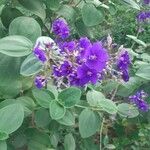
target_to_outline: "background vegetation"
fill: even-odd
[[[104,83],[93,87],[88,87],[109,97],[114,93],[117,85],[118,86],[114,101],[124,103],[128,102],[128,96],[133,94],[138,90],[142,89],[150,95],[150,37],[150,26],[149,22],[139,23],[135,18],[140,11],[149,10],[149,6],[143,4],[142,0],[91,0],[0,0],[0,150],[72,150],[99,150],[101,145],[103,149],[130,150],[150,150],[150,112],[143,113],[139,113],[128,107],[125,110],[125,106],[119,110],[127,115],[122,116],[118,113],[114,115],[112,112],[114,108],[110,105],[110,111],[106,109],[103,113],[99,112],[95,114],[89,110],[82,111],[84,107],[90,107],[93,111],[93,107],[89,106],[86,100],[86,90],[81,89],[82,93],[81,100],[82,98],[81,108],[77,107],[67,108],[68,113],[59,120],[49,114],[49,101],[57,97],[59,92],[55,86],[50,83],[46,89],[40,90],[36,89],[33,84],[34,75],[39,71],[40,63],[36,67],[37,61],[33,60],[24,63],[33,48],[37,38],[43,35],[54,38],[51,28],[53,20],[59,17],[65,18],[70,25],[72,34],[70,38],[79,38],[85,36],[89,37],[93,41],[99,40],[106,41],[108,34],[113,38],[113,42],[122,45],[127,48],[132,57],[132,66],[130,70],[131,79],[126,83],[123,82],[119,84],[112,80],[108,80]],[[86,128],[86,125],[95,122],[92,128]],[[80,122],[82,127],[79,132],[79,126]],[[93,100],[97,99],[95,92]],[[100,131],[102,124],[103,122],[103,131]],[[150,97],[146,100],[150,103]],[[58,107],[52,107],[55,111]],[[87,120],[81,123],[80,120]],[[139,33],[139,28],[143,30]],[[87,117],[93,115],[94,118]],[[96,117],[100,114],[101,118]],[[104,115],[106,120],[102,119]]]

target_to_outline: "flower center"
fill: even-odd
[[[89,59],[92,60],[96,60],[97,58],[97,56],[96,55],[93,55],[89,56]]]
[[[92,72],[91,71],[87,71],[87,75],[90,76],[92,76]]]

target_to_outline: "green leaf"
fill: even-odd
[[[16,103],[20,103],[23,107],[24,108],[25,116],[27,116],[31,114],[35,107],[36,106],[33,100],[34,99],[30,99],[32,98],[25,96],[21,96],[23,97],[20,97],[16,99]]]
[[[114,6],[116,5],[110,4],[109,7],[109,11],[111,15],[116,15],[117,11],[116,7]]]
[[[73,126],[75,123],[75,117],[71,112],[67,110],[64,116],[62,116],[64,117],[56,121],[59,123],[67,126]]]
[[[58,16],[61,16],[67,19],[67,20],[74,21],[75,21],[76,12],[75,11],[73,8],[73,7],[66,5],[62,5],[59,9],[58,13],[57,11]]]
[[[56,100],[52,100],[54,101],[51,101],[49,109],[51,118],[55,120],[57,120],[63,118],[64,114],[65,116],[66,108],[65,110],[64,106],[60,105]]]
[[[21,36],[17,36],[13,35],[15,36],[8,36],[1,39],[0,40],[0,53],[2,53],[9,56],[16,57],[20,57],[25,56],[31,53],[32,47],[33,45],[31,41],[25,37]]]
[[[142,65],[138,70],[136,73],[137,76],[147,80],[150,80],[150,65]]]
[[[140,57],[145,61],[150,62],[150,55],[147,53],[143,53],[143,55],[142,53]]]
[[[76,30],[77,30],[79,35],[82,36],[88,36],[89,37],[90,36],[90,32],[88,28],[87,29],[87,25],[86,27],[81,17],[80,19],[78,19],[75,23]]]
[[[127,82],[122,83],[122,84],[123,85],[119,86],[118,90],[117,95],[125,97],[127,97],[135,90],[143,84],[143,79],[140,78],[135,76],[136,77],[130,77],[129,81]]]
[[[0,141],[0,150],[7,150],[7,146],[6,141]]]
[[[26,131],[26,135],[28,138],[28,150],[49,150],[51,148],[50,139],[49,135],[43,132],[41,132],[34,128],[33,129],[31,128]]]
[[[56,86],[51,84],[50,81],[47,85],[47,90],[48,90],[54,94],[56,100],[58,97],[58,91]]]
[[[101,102],[99,104],[100,107],[102,107],[102,109],[108,113],[113,114],[117,113],[117,108],[116,104],[112,101],[108,99],[105,99],[101,100]]]
[[[81,113],[79,117],[79,130],[82,138],[86,138],[91,136],[96,133],[100,126],[100,121],[101,123],[100,118],[100,116],[99,116],[95,113],[92,111],[88,109],[84,109]]]
[[[137,43],[145,47],[147,47],[147,44],[144,42],[140,40],[135,36],[131,35],[127,35],[127,37],[131,38],[133,40]]]
[[[5,140],[9,138],[8,134],[2,131],[0,131],[0,141],[3,140]]]
[[[9,27],[9,35],[21,35],[26,37],[32,41],[33,42],[35,42],[37,38],[41,36],[41,28],[37,21],[34,19],[30,17],[26,17],[22,16],[24,17],[18,17],[12,21]]]
[[[37,127],[44,128],[48,126],[51,120],[50,116],[49,115],[49,111],[48,110],[44,108],[41,108],[37,110],[35,114],[35,123]]]
[[[57,11],[59,9],[60,5],[60,0],[46,0],[46,3],[47,7],[53,11]]]
[[[82,11],[82,15],[83,21],[84,22],[86,26],[93,26],[97,25],[103,21],[103,17],[102,13],[98,10],[96,8],[93,4],[85,4],[83,7],[81,13]]]
[[[35,89],[31,91],[33,92],[32,93],[34,97],[39,105],[45,108],[49,108],[50,103],[53,99],[54,100],[55,97],[54,97],[53,93],[49,92],[51,91],[46,90],[42,89],[44,90]]]
[[[24,117],[24,112],[23,107],[19,104],[11,104],[13,105],[9,105],[1,109],[0,110],[0,119],[1,117],[0,121],[1,119],[0,124],[0,130],[7,133],[8,134],[9,134],[17,130],[21,125],[23,121]]]
[[[7,106],[11,104],[15,104],[16,102],[16,100],[14,99],[5,99],[4,101],[0,102],[0,109]]]
[[[54,134],[52,134],[50,138],[52,146],[55,148],[57,147],[59,140],[59,136],[55,131]]]
[[[19,149],[25,146],[26,144],[27,146],[27,138],[24,134],[23,132],[18,133],[20,132],[16,132],[15,136],[13,136],[13,147],[14,145],[15,149]]]
[[[123,104],[119,104],[118,107],[118,112],[120,116],[124,117],[133,118],[138,116],[139,114],[139,110],[138,112],[137,108],[132,105],[125,103],[121,103]]]
[[[91,106],[95,106],[95,107],[99,105],[101,101],[101,100],[105,99],[105,96],[100,92],[93,90],[90,91],[89,90],[86,96],[88,102]]]
[[[68,108],[73,106],[79,102],[80,100],[81,94],[81,90],[77,88],[73,87],[71,87],[69,88],[64,90],[59,94],[58,98],[61,103],[66,107],[68,107]]]
[[[40,0],[35,0],[37,1],[33,0],[32,1],[30,0],[18,0],[21,5],[32,12],[34,14],[38,16],[44,21],[46,17],[46,14],[44,6],[42,1]]]
[[[0,53],[0,71],[1,69],[0,76],[0,96],[5,99],[12,98],[18,95],[20,92],[22,88],[22,84],[20,78],[19,69],[20,71],[20,65],[22,61],[22,59],[20,58],[10,57],[6,55]]]
[[[30,108],[28,109],[33,110],[35,107],[36,106],[32,98],[31,98],[27,96],[20,96],[22,97],[18,97],[16,100],[17,102],[21,104],[25,107]]]
[[[75,150],[76,145],[75,144],[75,140],[72,134],[70,133],[66,135],[64,140],[64,144],[65,150]]]
[[[124,0],[125,3],[131,7],[135,9],[140,10],[140,6],[133,0]]]
[[[22,16],[22,14],[18,9],[10,7],[11,6],[5,7],[4,7],[1,14],[1,20],[3,24],[7,29],[12,21],[13,20],[18,17],[21,16]]]
[[[35,54],[30,54],[24,61],[21,66],[20,70],[20,74],[24,76],[29,76],[39,73],[43,68],[43,64],[33,55]]]

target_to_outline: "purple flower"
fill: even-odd
[[[60,49],[64,52],[68,52],[66,51],[72,52],[76,47],[76,42],[74,41],[69,41],[71,42],[67,42],[61,43],[63,42],[59,43],[59,45]]]
[[[98,71],[102,71],[106,66],[106,62],[108,61],[109,57],[107,52],[106,49],[104,49],[101,42],[97,42],[93,44],[91,48],[90,46],[86,51],[85,57],[86,61],[86,65],[90,68],[92,69],[93,68]]]
[[[140,110],[145,112],[149,110],[149,105],[145,100],[146,97],[148,96],[147,93],[146,93],[142,90],[143,91],[139,91],[134,94],[136,95],[129,96],[130,101],[138,107],[139,110],[140,108]]]
[[[61,77],[62,75],[62,73],[59,67],[55,65],[53,67],[53,75],[57,77]]]
[[[80,37],[79,44],[80,47],[85,49],[89,47],[91,44],[90,40],[86,37],[82,37],[81,39]]]
[[[35,56],[42,62],[45,63],[43,62],[47,61],[46,54],[44,50],[43,51],[40,47],[39,48],[40,44],[39,42],[36,47],[35,47],[33,51]]]
[[[69,75],[69,79],[70,85],[75,86],[82,86],[80,84],[80,80],[77,76],[77,72],[73,72]]]
[[[150,0],[144,0],[144,4],[150,4]]]
[[[139,22],[143,22],[147,20],[148,19],[150,19],[150,11],[142,11],[144,12],[140,12],[136,17]]]
[[[89,68],[89,67],[84,64],[82,66],[78,67],[77,72],[77,77],[79,78],[80,86],[82,86],[90,82],[93,84],[95,84],[96,83],[98,79],[98,75],[96,70],[94,69]]]
[[[61,18],[59,19],[54,20],[53,24],[52,25],[52,31],[60,38],[65,39],[69,37],[70,31],[70,30],[67,23],[64,19]]]
[[[128,70],[129,66],[131,63],[129,55],[127,51],[122,51],[117,61],[117,68],[122,74],[122,78],[125,82],[129,81],[129,75]]]
[[[121,56],[120,54],[119,58],[117,62],[117,68],[120,70],[124,70],[128,69],[129,66],[131,62],[130,59],[129,55],[127,51],[122,52],[124,53],[121,52]]]
[[[39,89],[40,89],[46,85],[46,80],[44,76],[41,76],[39,75],[35,77],[34,82],[35,86]]]
[[[122,73],[122,79],[126,82],[130,81],[129,80],[129,75],[128,70],[123,70]]]
[[[65,62],[61,65],[60,69],[62,76],[66,76],[70,74],[72,71],[72,64],[70,62],[66,61],[63,61]]]

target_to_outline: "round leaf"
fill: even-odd
[[[26,130],[26,134],[28,138],[28,149],[31,150],[49,150],[51,147],[50,139],[49,135],[34,128],[28,128],[30,129]]]
[[[136,75],[144,79],[149,80],[150,80],[150,65],[142,65],[138,70],[136,73]]]
[[[2,95],[4,99],[12,98],[16,96],[20,93],[20,91],[22,88],[22,84],[21,84],[19,71],[20,69],[20,65],[22,61],[22,59],[20,58],[11,57],[0,53],[0,71],[1,69],[0,76],[0,95]]]
[[[35,116],[35,122],[36,126],[43,128],[47,127],[49,124],[51,120],[51,118],[50,118],[48,110],[44,108],[40,108],[40,109],[36,111]]]
[[[25,37],[21,36],[17,36],[13,35],[15,36],[8,36],[1,39],[0,40],[0,53],[2,53],[9,56],[18,57],[25,56],[31,53],[32,47],[33,45],[31,41]]]
[[[21,5],[25,7],[25,8],[29,10],[34,14],[38,16],[44,21],[46,16],[46,14],[43,4],[44,3],[40,0],[35,0],[37,1],[33,0],[18,0]]]
[[[31,91],[33,92],[32,93],[38,104],[45,108],[49,108],[50,103],[54,98],[53,92],[52,94],[50,91],[46,90],[42,89],[44,90],[35,89]]]
[[[123,104],[119,104],[118,107],[118,112],[120,116],[124,117],[133,118],[138,116],[139,114],[139,110],[138,112],[137,108],[132,105],[125,103],[121,103]]]
[[[32,54],[30,54],[24,61],[21,66],[20,73],[21,74],[24,76],[30,76],[36,74],[42,70],[43,66],[43,64]]]
[[[100,101],[99,106],[103,108],[103,110],[107,112],[108,113],[113,114],[117,113],[117,108],[116,104],[112,101],[107,99],[103,99],[105,100],[101,100],[101,103]]]
[[[81,90],[77,88],[73,87],[66,89],[61,92],[58,97],[58,98],[62,104],[66,107],[72,107],[73,106],[80,101],[81,94]]]
[[[85,4],[83,7],[81,13],[82,11],[82,15],[83,21],[84,22],[86,26],[92,26],[97,25],[102,22],[103,18],[103,17],[102,13],[98,10],[96,8],[93,4]]]
[[[72,9],[74,8],[68,5],[62,5],[59,9],[58,13],[57,11],[58,16],[62,16],[68,20],[73,21],[75,20],[76,13],[74,9]]]
[[[11,22],[11,23],[9,27],[9,34],[12,35],[21,35],[26,37],[32,41],[35,42],[38,37],[41,36],[41,28],[37,21],[34,19],[30,17],[19,17],[15,19]]]
[[[65,115],[66,109],[56,101],[54,99],[52,102],[51,100],[49,111],[50,109],[50,115],[52,119],[56,120],[60,119]]]
[[[72,134],[68,134],[65,136],[64,143],[65,150],[75,150],[75,146],[76,148],[75,144],[75,140]]]
[[[92,106],[96,106],[95,107],[99,105],[101,101],[101,100],[105,99],[105,96],[100,92],[92,90],[93,91],[88,91],[87,95],[86,95],[88,103]]]
[[[96,133],[98,129],[100,126],[100,117],[92,111],[88,109],[84,109],[81,113],[79,117],[79,130],[82,138],[86,138],[91,136]]]
[[[60,5],[60,0],[47,0],[46,3],[47,7],[53,11],[55,11],[59,9]]]
[[[71,126],[75,124],[75,118],[73,114],[69,111],[66,111],[65,115],[63,116],[64,117],[56,121],[59,123],[67,126]]]
[[[18,9],[14,8],[7,6],[9,7],[4,7],[2,11],[1,18],[1,20],[3,24],[7,29],[12,21],[13,20],[17,17],[22,16],[22,14]]]
[[[11,104],[13,105],[9,105],[1,109],[0,110],[0,119],[1,117],[0,121],[1,119],[0,124],[0,131],[7,132],[5,133],[9,134],[17,130],[21,125],[23,121],[24,117],[24,112],[23,107],[19,104]]]

